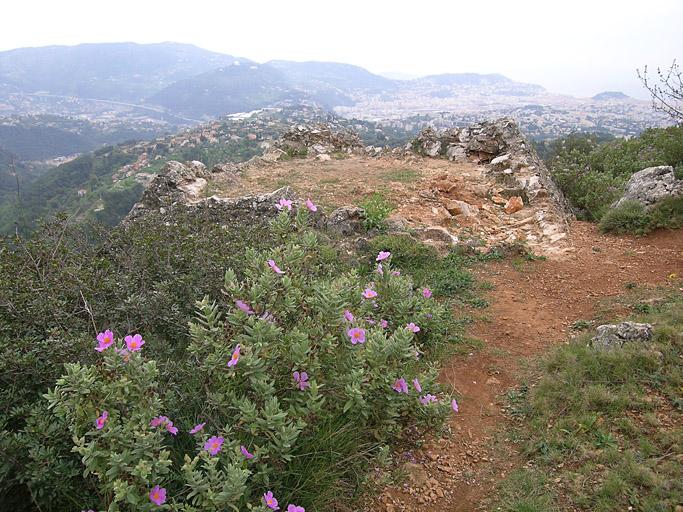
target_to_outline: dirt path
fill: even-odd
[[[475,323],[470,331],[471,336],[481,339],[486,344],[482,350],[451,360],[442,371],[441,379],[462,395],[461,412],[451,420],[452,437],[425,445],[407,466],[408,480],[404,487],[386,489],[373,511],[467,511],[486,510],[494,487],[521,460],[507,442],[509,449],[495,448],[494,438],[503,436],[506,419],[501,408],[500,395],[518,382],[520,365],[530,357],[541,353],[550,345],[564,341],[571,324],[577,320],[594,318],[598,302],[602,299],[623,294],[627,283],[652,286],[667,281],[673,272],[683,277],[683,231],[658,233],[642,238],[605,236],[598,233],[594,224],[573,222],[570,239],[573,250],[561,259],[518,263],[508,259],[486,265],[478,271],[480,279],[495,285],[489,295],[490,307],[482,312],[486,318]]]

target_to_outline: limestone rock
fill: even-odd
[[[445,205],[445,207],[451,215],[463,215],[469,217],[476,216],[478,212],[478,208],[464,201],[454,200],[449,200]]]
[[[460,144],[450,144],[447,150],[447,158],[451,161],[461,162],[467,160],[467,154],[465,148]]]
[[[506,213],[510,214],[514,213],[523,209],[524,205],[522,197],[518,196],[514,196],[509,198],[504,207]]]
[[[653,328],[651,324],[627,321],[619,324],[610,324],[602,325],[597,328],[596,335],[591,340],[590,345],[594,348],[600,350],[609,350],[622,347],[626,342],[645,342],[650,340],[653,335]]]
[[[644,169],[633,174],[626,185],[624,194],[612,207],[620,206],[624,201],[633,200],[637,201],[646,206],[651,205],[667,197],[676,196],[683,194],[683,180],[676,179],[672,166],[659,166]]]
[[[341,207],[333,211],[325,222],[324,226],[330,231],[337,234],[345,236],[362,232],[365,230],[364,223],[364,209],[357,207],[348,206]]]
[[[325,153],[321,153],[316,156],[316,159],[320,161],[330,161],[331,159],[330,155],[329,155]]]
[[[429,478],[428,474],[425,469],[422,465],[410,462],[406,462],[403,466],[403,468],[406,472],[408,479],[414,487],[420,487],[424,486],[427,482]]]

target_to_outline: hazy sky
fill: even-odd
[[[0,51],[25,46],[131,41],[142,43],[169,41],[182,42],[263,62],[271,59],[336,61],[357,64],[375,72],[400,72],[417,75],[450,72],[499,72],[516,80],[541,84],[553,92],[587,96],[603,90],[619,90],[644,97],[634,71],[645,64],[667,66],[675,58],[683,62],[683,0],[580,0],[562,1],[508,0],[382,1],[362,0],[315,1],[147,0],[3,0]]]

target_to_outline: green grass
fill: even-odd
[[[499,510],[540,512],[578,510],[606,512],[627,510],[670,511],[679,503],[683,494],[683,461],[680,456],[683,448],[683,296],[674,288],[659,291],[656,307],[636,309],[635,320],[650,322],[655,326],[655,336],[650,344],[627,344],[623,349],[607,352],[597,352],[586,346],[591,332],[553,350],[539,365],[533,378],[535,385],[508,391],[508,410],[517,423],[510,437],[520,440],[523,452],[530,462],[502,482],[497,498]],[[634,305],[644,303],[641,290]]]
[[[395,169],[382,173],[380,176],[381,179],[386,181],[395,182],[406,183],[413,182],[419,179],[422,175],[417,171],[412,169],[404,168],[402,169]]]

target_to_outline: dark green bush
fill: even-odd
[[[645,208],[642,204],[636,201],[627,201],[618,207],[610,210],[604,215],[600,222],[600,231],[618,234],[644,234],[657,229],[677,229],[683,227],[683,196],[665,198],[649,208]]]
[[[608,211],[602,218],[599,225],[601,231],[607,233],[622,234],[629,233],[642,234],[648,231],[650,221],[649,216],[644,206],[639,201],[625,201],[619,206]]]

